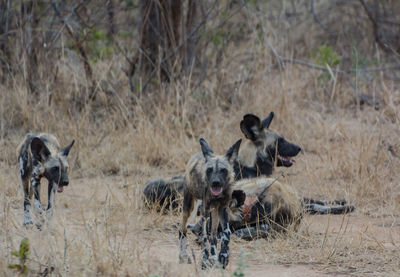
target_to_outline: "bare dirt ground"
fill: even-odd
[[[249,242],[243,241],[233,237],[231,245],[231,259],[227,270],[215,269],[202,271],[195,264],[187,265],[178,265],[178,247],[176,223],[180,217],[176,215],[162,215],[146,210],[140,202],[141,186],[135,184],[138,178],[116,177],[77,179],[62,193],[58,193],[53,229],[46,225],[41,232],[33,227],[27,230],[21,226],[22,218],[21,192],[18,198],[8,198],[3,194],[1,214],[2,225],[0,246],[2,255],[1,264],[3,275],[9,275],[5,265],[16,260],[8,253],[18,247],[19,241],[24,237],[28,237],[32,247],[31,259],[28,264],[35,274],[42,273],[48,268],[54,267],[54,276],[101,275],[108,275],[114,272],[136,276],[285,276],[291,277],[300,276],[398,276],[398,270],[394,267],[399,264],[400,228],[400,217],[390,216],[375,217],[366,215],[360,210],[348,215],[314,215],[306,216],[298,233],[293,232],[273,240],[261,239]],[[199,247],[193,242],[194,236],[190,235],[190,247],[197,263],[200,253]]]

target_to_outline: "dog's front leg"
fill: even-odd
[[[218,209],[216,208],[212,210],[211,215],[211,234],[210,243],[211,261],[214,263],[212,264],[216,264],[218,260],[217,257],[217,237],[219,222],[219,218]]]
[[[207,225],[208,219],[210,215],[210,211],[208,207],[203,206],[202,216],[203,218],[201,222],[202,224],[202,237],[201,241],[202,257],[202,269],[205,269],[212,266],[212,265],[209,260],[208,238]]]
[[[21,181],[24,193],[24,216],[23,225],[26,226],[32,224],[33,224],[32,217],[31,207],[29,191],[29,178],[24,178],[21,173]]]
[[[185,263],[183,262],[191,263],[190,257],[187,251],[188,244],[187,237],[187,221],[193,209],[194,204],[194,200],[192,194],[187,191],[184,191],[184,195],[182,211],[182,223],[181,227],[179,231],[179,245],[180,243],[179,262],[181,263]]]
[[[228,214],[228,208],[220,208],[219,211],[219,215],[221,223],[222,229],[223,230],[221,236],[221,248],[218,259],[224,269],[225,269],[228,264],[229,260],[229,250],[230,236],[231,232],[229,227]]]
[[[54,183],[49,183],[48,190],[48,205],[46,211],[46,217],[48,222],[51,227],[52,223],[52,218],[53,214],[54,204],[55,193],[57,189],[57,185],[53,184]]]
[[[31,185],[33,189],[34,199],[34,207],[35,207],[34,211],[38,214],[42,214],[43,210],[42,209],[40,198],[40,178],[36,177],[32,177],[31,180]]]
[[[35,218],[35,224],[38,229],[42,229],[41,228],[44,222],[44,220],[42,216],[42,213],[43,211],[40,199],[40,177],[34,176],[32,176],[31,179],[31,186],[33,190],[34,198],[34,212],[36,217]]]

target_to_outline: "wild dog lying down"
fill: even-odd
[[[284,232],[290,228],[297,230],[302,218],[303,214],[309,212],[309,210],[322,214],[326,213],[339,214],[350,212],[354,210],[354,206],[345,205],[327,206],[316,204],[307,204],[298,192],[291,186],[280,182],[275,178],[270,178],[260,177],[256,178],[245,179],[235,182],[232,188],[234,192],[233,194],[229,212],[229,224],[234,234],[243,239],[248,240],[260,237],[266,237],[271,235],[271,231]],[[203,233],[199,223],[189,226],[198,237]],[[242,192],[246,193],[244,197],[238,192]]]
[[[68,172],[69,166],[67,161],[67,157],[74,143],[74,139],[68,146],[61,150],[58,140],[53,135],[44,133],[37,134],[33,133],[28,133],[17,149],[18,160],[20,165],[20,176],[24,193],[24,218],[23,225],[33,224],[30,199],[34,193],[34,201],[35,207],[34,211],[39,214],[43,212],[40,200],[40,179],[43,177],[48,180],[48,204],[46,210],[46,214],[49,219],[52,216],[54,203],[55,191],[62,192],[64,187],[69,184]],[[36,223],[39,229],[42,223]]]
[[[300,146],[287,141],[285,138],[269,128],[274,116],[272,111],[262,122],[258,117],[252,114],[246,114],[240,124],[241,131],[245,135],[246,139],[240,148],[238,160],[234,165],[235,179],[238,180],[245,178],[264,176],[271,176],[275,165],[279,167],[291,167],[295,161],[293,158],[301,151]],[[166,179],[152,180],[147,183],[144,192],[146,199],[149,204],[158,203],[161,207],[174,209],[178,206],[176,200],[181,198],[183,190],[184,175]]]
[[[202,269],[211,266],[217,262],[217,232],[220,223],[222,227],[221,244],[221,248],[218,259],[224,269],[227,265],[229,260],[229,253],[230,231],[228,220],[228,206],[231,201],[232,191],[232,186],[234,182],[234,176],[233,165],[237,159],[239,149],[241,140],[237,141],[224,155],[214,155],[212,150],[204,139],[200,139],[202,153],[198,153],[192,156],[187,165],[186,169],[184,187],[183,214],[181,228],[179,232],[180,250],[179,259],[181,263],[186,261],[191,262],[187,250],[187,221],[193,209],[196,200],[202,200],[202,204],[201,215],[203,220],[200,222],[202,233],[201,245],[202,247]],[[209,237],[206,228],[208,218],[211,223],[211,236]],[[210,241],[210,252],[207,245]]]

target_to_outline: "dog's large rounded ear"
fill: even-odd
[[[46,160],[50,155],[51,154],[49,150],[42,140],[40,138],[36,137],[32,139],[30,146],[31,152],[33,156],[33,158],[42,162]]]
[[[247,138],[253,141],[256,140],[261,131],[262,127],[260,119],[256,116],[252,114],[246,114],[240,124],[241,131],[242,131],[246,138]]]
[[[67,156],[68,156],[69,153],[71,148],[74,144],[75,141],[73,139],[72,142],[61,151],[62,155]]]
[[[236,207],[240,207],[245,204],[246,195],[244,191],[242,190],[234,190],[232,193],[232,199],[235,199],[236,201]]]
[[[269,127],[274,116],[274,112],[271,112],[268,116],[268,117],[263,120],[262,123],[262,128],[269,128]]]
[[[234,145],[229,148],[225,155],[229,162],[231,162],[231,163],[237,160],[238,156],[238,154],[240,146],[242,139],[239,139]]]
[[[200,138],[200,143],[203,155],[205,159],[208,159],[211,155],[212,157],[213,151],[208,144],[203,138]]]

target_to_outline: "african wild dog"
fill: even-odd
[[[28,133],[17,149],[18,160],[20,165],[20,176],[24,193],[24,218],[23,225],[33,224],[30,199],[34,193],[34,213],[43,214],[42,205],[40,201],[40,178],[45,177],[48,181],[48,204],[46,210],[46,217],[51,218],[53,211],[55,191],[62,192],[64,187],[69,184],[68,172],[69,166],[67,161],[67,157],[74,143],[74,139],[68,146],[61,150],[58,140],[53,135],[44,133],[34,134],[36,133]],[[39,229],[41,226],[42,222],[35,223]]]
[[[297,155],[301,150],[300,146],[287,141],[286,139],[273,130],[268,129],[274,116],[272,111],[262,122],[258,117],[252,114],[246,114],[240,124],[240,128],[246,138],[239,152],[238,161],[234,164],[235,178],[237,180],[253,177],[264,176],[271,176],[275,165],[279,167],[291,167],[295,161],[293,157]],[[183,190],[184,176],[178,176],[168,179],[150,180],[146,185],[144,192],[145,197],[148,204],[158,203],[161,207],[174,209],[178,206],[177,202],[181,197]]]
[[[180,252],[179,256],[180,262],[190,262],[190,258],[187,252],[187,221],[193,209],[196,200],[202,200],[202,207],[201,212],[202,220],[201,227],[203,231],[201,240],[202,248],[202,267],[203,269],[212,265],[219,261],[224,269],[227,265],[229,260],[229,253],[230,231],[228,219],[228,206],[231,201],[232,193],[232,186],[234,182],[234,176],[233,165],[236,161],[241,141],[237,141],[224,155],[214,155],[212,150],[204,139],[200,139],[202,153],[198,153],[192,156],[187,165],[185,175],[182,224],[179,232],[180,248]],[[217,259],[217,233],[220,222],[222,227],[221,242],[221,249]],[[211,222],[211,235],[209,238],[206,230],[206,224],[208,217]],[[210,241],[210,253],[207,245]],[[209,258],[211,253],[211,260]]]
[[[240,149],[238,162],[235,168],[236,175],[236,179],[251,178],[263,175],[269,177],[272,173],[275,165],[278,166],[291,167],[295,161],[292,157],[296,156],[301,151],[301,147],[286,140],[280,135],[269,128],[274,115],[272,111],[268,117],[261,121],[257,116],[250,114],[246,114],[240,124],[240,129],[247,139]]]
[[[304,213],[333,214],[341,214],[351,212],[355,209],[354,206],[346,205],[344,200],[335,201],[331,202],[327,201],[316,203],[306,203],[294,187],[278,181],[274,178],[259,177],[255,178],[244,179],[236,182],[233,186],[234,192],[243,191],[245,194],[245,199],[236,197],[237,201],[232,201],[230,206],[229,215],[229,223],[232,230],[239,238],[248,240],[259,237],[266,237],[274,233],[270,231],[286,232],[291,226],[295,230],[297,230]],[[192,231],[199,236],[201,235],[201,230],[198,223],[192,226]],[[335,206],[328,206],[328,204],[338,204]]]

